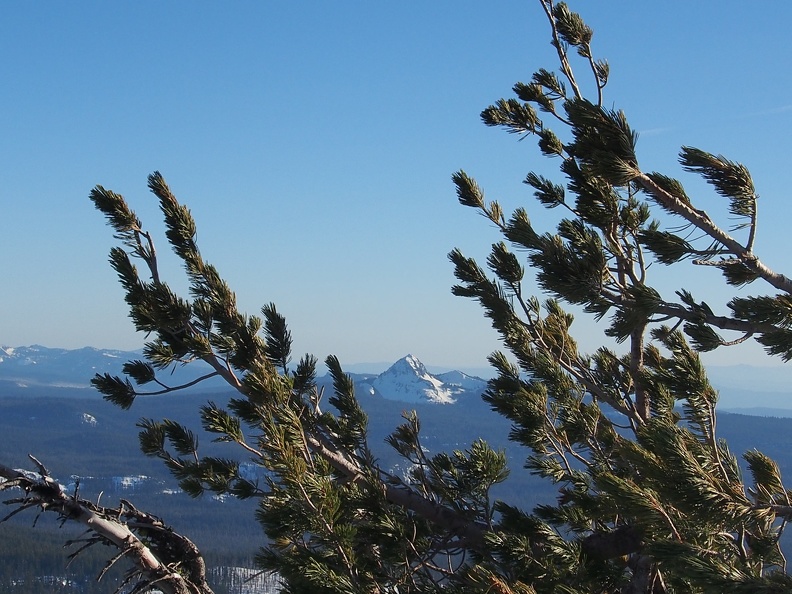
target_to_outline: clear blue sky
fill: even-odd
[[[483,219],[457,204],[450,176],[461,167],[476,177],[488,194],[510,209],[525,203],[547,229],[555,219],[538,211],[521,181],[530,169],[553,172],[532,143],[483,126],[477,114],[539,68],[556,66],[542,9],[535,0],[437,0],[430,2],[15,2],[4,5],[0,32],[0,344],[139,349],[145,339],[132,330],[115,277],[106,261],[113,235],[86,197],[96,183],[124,194],[150,229],[162,229],[145,177],[158,169],[197,218],[201,251],[227,277],[245,311],[256,314],[262,304],[274,301],[290,323],[298,353],[337,354],[344,363],[392,361],[410,352],[432,365],[479,367],[498,342],[476,304],[452,296],[453,273],[445,255],[455,246],[483,260],[497,234]],[[641,167],[681,177],[706,209],[721,213],[722,201],[679,169],[675,159],[681,145],[693,145],[747,164],[762,196],[758,252],[769,264],[789,273],[789,220],[792,209],[788,181],[792,148],[791,50],[787,35],[792,3],[773,3],[610,0],[572,3],[595,29],[594,50],[612,65],[606,103],[624,110],[640,137]],[[707,293],[708,279],[721,287],[712,271],[696,269],[675,274],[714,306],[720,293]],[[756,348],[720,354],[716,362],[763,361]],[[159,244],[172,285],[185,286],[162,238]]]

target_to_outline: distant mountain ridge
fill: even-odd
[[[50,348],[39,345],[16,347],[0,346],[0,379],[16,382],[19,386],[32,385],[44,385],[54,387],[68,387],[77,388],[88,387],[95,373],[120,373],[123,365],[128,360],[142,357],[141,353],[89,347],[73,350],[57,348]]]
[[[90,380],[97,373],[121,374],[123,363],[133,359],[144,359],[141,351],[126,351],[88,347],[72,350],[33,345],[17,347],[0,346],[0,381],[18,394],[28,388],[49,387],[82,391],[90,387]],[[355,381],[358,395],[362,397],[370,395],[386,399],[417,403],[451,403],[472,394],[479,395],[485,388],[485,379],[461,371],[431,372],[414,355],[407,355],[382,372],[353,373],[362,368],[375,368],[370,364],[344,364],[344,369],[348,371]],[[792,411],[792,365],[759,367],[746,365],[729,366],[708,366],[707,371],[713,385],[719,392],[719,409],[753,414],[778,415],[780,410]],[[195,379],[209,369],[198,362],[187,366],[180,366],[163,374],[162,379],[170,385],[179,385]],[[229,388],[220,379],[214,379],[197,385],[196,391],[219,391]],[[379,364],[375,369],[383,369],[386,364]],[[774,410],[760,412],[761,408]]]
[[[0,346],[0,380],[11,382],[18,388],[42,386],[58,388],[88,388],[93,375],[107,373],[120,376],[124,363],[130,360],[143,359],[142,353],[89,347],[72,350],[33,345],[24,347]],[[356,383],[358,394],[412,403],[452,404],[462,395],[479,395],[486,388],[486,381],[459,371],[453,371],[434,375],[429,372],[421,361],[413,355],[407,355],[392,365],[382,374],[351,374]],[[199,362],[164,373],[163,378],[170,386],[185,383],[206,372],[206,368]],[[221,380],[200,384],[195,390],[218,389],[228,388]]]

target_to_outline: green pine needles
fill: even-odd
[[[202,428],[229,445],[229,458],[202,458],[194,432],[171,421],[140,421],[142,452],[162,459],[185,491],[196,497],[207,490],[257,501],[255,517],[268,537],[256,559],[261,568],[279,572],[288,593],[652,593],[789,592],[792,586],[779,540],[792,510],[777,464],[756,450],[744,454],[742,463],[716,433],[716,396],[697,354],[753,338],[784,360],[792,359],[792,280],[767,268],[753,252],[757,229],[757,196],[748,170],[738,163],[688,146],[681,149],[681,168],[704,178],[728,202],[725,211],[739,223],[725,231],[689,197],[677,179],[643,169],[636,156],[637,137],[623,112],[603,107],[610,70],[607,63],[594,57],[592,29],[562,2],[540,0],[558,59],[558,70],[541,69],[513,88],[516,98],[498,100],[480,114],[484,123],[537,141],[539,152],[559,163],[554,180],[529,172],[525,179],[540,206],[560,214],[556,231],[534,229],[527,207],[506,214],[465,171],[452,175],[460,203],[485,216],[501,233],[483,268],[456,249],[449,255],[458,280],[453,294],[477,300],[505,347],[488,358],[497,373],[483,397],[493,410],[512,421],[510,439],[526,447],[525,469],[556,485],[558,499],[524,510],[520,501],[493,501],[490,488],[508,477],[505,457],[480,440],[464,451],[430,454],[421,446],[419,418],[409,412],[387,441],[406,461],[411,471],[400,477],[381,467],[369,446],[366,415],[355,398],[353,383],[334,356],[325,360],[334,384],[326,405],[316,381],[316,359],[308,354],[292,364],[292,339],[285,320],[271,303],[256,317],[240,313],[232,290],[197,248],[195,222],[158,173],[151,174],[148,186],[159,201],[170,246],[181,261],[190,284],[189,296],[178,296],[159,275],[153,241],[123,197],[97,186],[90,196],[123,245],[110,252],[136,329],[149,335],[144,360],[127,363],[124,378],[97,376],[92,383],[110,400],[128,409],[139,394],[169,392],[182,388],[159,381],[158,372],[201,359],[218,375],[236,392],[224,406],[210,402],[201,409]],[[651,266],[701,265],[703,275],[720,271],[729,285],[767,284],[774,294],[731,299],[719,314],[687,288],[653,286]],[[592,353],[580,352],[567,305],[604,322],[603,346]],[[254,460],[266,477],[256,483],[240,474],[240,460]],[[576,67],[590,80],[576,78]]]

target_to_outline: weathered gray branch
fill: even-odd
[[[57,514],[64,519],[82,524],[103,541],[116,547],[133,563],[138,574],[143,581],[156,584],[158,588],[166,594],[213,594],[206,580],[205,565],[198,549],[188,539],[165,528],[160,522],[130,506],[125,510],[109,510],[77,497],[68,495],[59,483],[45,474],[19,471],[0,464],[0,492],[17,487],[25,492],[25,497],[8,500],[4,503],[22,508],[37,507]],[[181,560],[186,570],[185,576],[159,558],[152,549],[154,545],[163,549],[174,548],[182,553]],[[146,536],[152,544],[147,547],[132,529],[146,531]],[[121,517],[133,518],[134,523],[124,522]]]

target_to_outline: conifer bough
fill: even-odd
[[[208,490],[258,502],[256,517],[269,539],[255,559],[261,568],[279,572],[287,592],[618,593],[790,592],[792,586],[780,542],[792,505],[775,461],[755,450],[743,454],[743,466],[716,433],[716,396],[697,353],[753,339],[784,360],[792,359],[792,280],[764,265],[753,250],[757,232],[757,195],[748,169],[732,160],[691,147],[681,148],[680,168],[704,178],[727,201],[723,210],[738,223],[726,231],[715,222],[722,212],[703,212],[674,177],[644,169],[636,156],[637,136],[622,111],[604,108],[610,66],[594,56],[592,28],[563,2],[540,0],[558,60],[558,70],[538,69],[528,83],[516,83],[513,98],[498,100],[480,114],[484,123],[536,140],[540,153],[559,162],[558,178],[550,179],[531,172],[525,178],[540,206],[560,212],[555,233],[534,229],[526,207],[507,215],[464,170],[452,175],[460,203],[490,219],[501,235],[483,267],[457,249],[449,254],[458,281],[453,294],[478,300],[506,349],[488,357],[497,374],[489,383],[483,399],[513,423],[509,438],[527,449],[526,469],[557,486],[558,499],[527,511],[518,502],[492,501],[490,487],[507,479],[505,456],[478,440],[468,450],[430,455],[421,447],[419,419],[411,412],[386,441],[410,464],[410,473],[400,477],[379,466],[367,440],[367,418],[354,396],[353,383],[334,356],[325,360],[334,384],[328,412],[316,383],[316,358],[307,354],[291,367],[291,333],[274,304],[263,306],[260,317],[240,313],[232,290],[197,248],[195,221],[157,172],[148,177],[165,219],[167,241],[183,263],[190,284],[189,297],[178,296],[159,275],[155,243],[122,197],[97,185],[90,196],[123,244],[110,253],[136,328],[151,336],[142,359],[125,365],[126,378],[97,374],[92,383],[111,401],[128,409],[139,394],[167,393],[185,387],[167,385],[157,374],[171,367],[202,359],[212,370],[197,381],[219,375],[236,391],[224,408],[210,402],[201,409],[203,428],[239,451],[235,458],[201,457],[194,432],[170,420],[139,422],[141,447],[147,455],[161,458],[187,492],[195,497]],[[767,283],[776,293],[709,304],[696,298],[690,288],[651,285],[651,266],[696,266],[733,286]],[[602,346],[592,353],[581,353],[572,333],[573,318],[564,305],[607,322]],[[266,477],[257,483],[239,473],[239,457],[256,460]],[[512,250],[527,253],[527,267]]]

